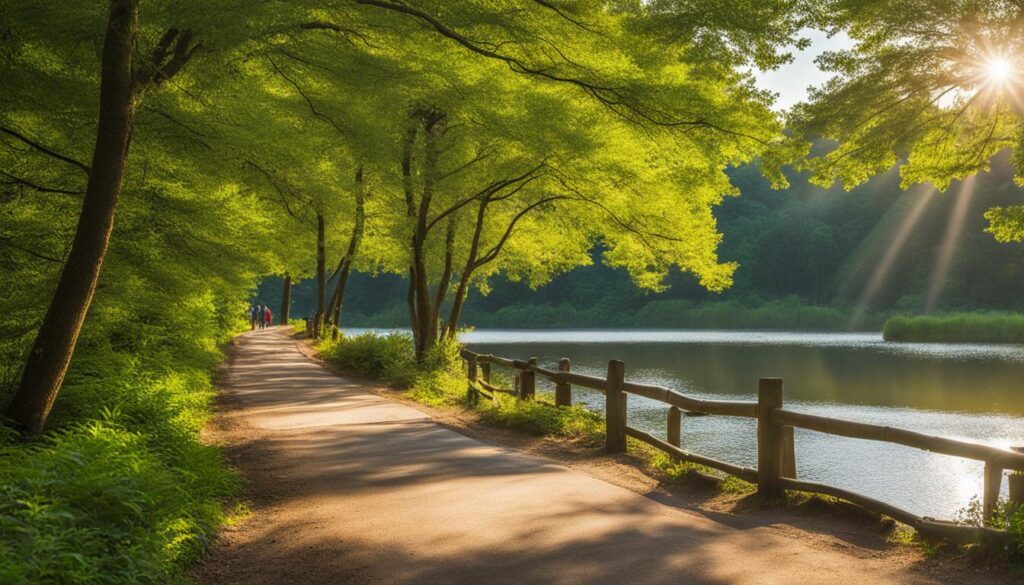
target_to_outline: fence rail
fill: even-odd
[[[535,398],[537,375],[554,383],[556,407],[571,405],[572,387],[576,386],[598,391],[605,395],[606,452],[625,453],[627,436],[665,452],[677,460],[703,465],[756,484],[759,496],[776,499],[791,490],[825,495],[845,500],[913,527],[925,537],[964,543],[1008,538],[1008,532],[991,526],[1006,470],[1017,471],[1009,476],[1010,506],[1024,506],[1024,453],[900,429],[791,411],[783,407],[783,380],[776,378],[760,378],[757,402],[700,400],[661,386],[625,381],[625,363],[611,359],[606,378],[572,372],[569,359],[560,359],[557,371],[539,367],[537,358],[522,360],[476,353],[464,348],[460,354],[466,362],[468,375],[467,398],[473,402],[483,395],[497,402],[497,393],[511,394],[524,401]],[[834,435],[896,444],[946,455],[983,461],[985,465],[982,501],[984,526],[974,526],[920,516],[887,503],[838,487],[796,479],[794,427]],[[680,432],[682,417],[708,415],[743,417],[757,419],[757,468],[744,467],[687,451],[681,447]],[[627,402],[630,394],[662,402],[668,405],[666,441],[628,425]],[[513,369],[515,373],[513,389],[499,388],[491,383],[491,364]]]

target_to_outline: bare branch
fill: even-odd
[[[318,110],[312,100],[296,81],[287,75],[277,64],[271,56],[267,55],[267,59],[278,74],[290,84],[303,99],[314,116],[327,122],[338,132],[343,135],[346,133],[338,123],[330,116]]]
[[[26,248],[14,243],[12,237],[0,237],[0,244],[5,246],[22,252],[39,259],[58,264],[64,264],[64,260],[59,258],[54,257]]]
[[[313,22],[300,23],[299,28],[307,30],[326,30],[334,32],[341,33],[350,43],[354,44],[352,40],[348,37],[349,35],[358,39],[367,46],[373,48],[379,48],[371,42],[365,34],[359,31],[332,23],[324,21],[311,21]]]
[[[494,150],[490,149],[486,149],[479,153],[475,157],[464,164],[450,171],[439,176],[438,181],[442,181],[470,167],[471,166],[488,158],[495,154]],[[453,125],[445,128],[445,132],[458,125]]]
[[[489,197],[494,194],[509,186],[531,178],[537,172],[546,166],[546,163],[541,163],[520,176],[493,182],[478,192],[456,203],[441,213],[428,223],[426,227],[427,232],[440,221],[464,206],[482,197]]]
[[[588,32],[598,34],[593,29],[577,19],[573,18],[565,13],[566,12],[549,0],[533,0],[533,2],[554,12],[563,19],[580,28]]]
[[[272,174],[257,164],[247,159],[244,163],[256,170],[265,177],[268,181],[275,189],[288,215],[301,222],[306,222],[309,217],[305,214],[300,216],[292,209],[284,192],[278,181],[274,178]],[[308,207],[311,204],[293,193],[291,194],[301,201],[301,203]],[[293,191],[289,187],[288,191]]]
[[[79,161],[48,148],[12,129],[0,126],[0,131],[13,137],[39,151],[52,157],[81,169],[87,176],[92,172],[89,166]]]
[[[496,258],[511,235],[517,223],[526,215],[531,211],[543,205],[554,201],[570,199],[568,196],[560,195],[541,199],[528,206],[522,210],[514,217],[497,243],[475,263],[474,269],[484,265],[492,261]]]
[[[135,83],[138,90],[151,86],[157,86],[175,76],[192,58],[200,47],[201,43],[193,43],[194,33],[190,30],[181,31],[175,28],[170,28],[164,34],[151,53],[150,60],[146,67],[137,73]]]
[[[73,195],[84,195],[84,190],[70,190],[61,188],[47,187],[22,178],[0,169],[0,175],[7,177],[12,180],[5,184],[18,184],[40,192]]]
[[[649,237],[679,243],[685,242],[686,240],[665,234],[637,228],[622,219],[612,210],[602,203],[585,195],[562,178],[557,178],[562,186],[574,194],[573,200],[581,201],[596,207],[606,214],[616,224],[627,231],[643,238]]]

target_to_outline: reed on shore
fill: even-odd
[[[961,312],[935,315],[919,316],[900,315],[889,318],[883,326],[883,338],[887,341],[928,342],[944,342],[948,343],[965,342],[992,343],[1024,343],[1024,314],[996,312]]]

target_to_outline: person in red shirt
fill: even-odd
[[[265,311],[264,319],[265,323],[266,328],[267,327],[271,326],[272,320],[272,314],[269,308],[270,307],[265,307],[264,311]]]

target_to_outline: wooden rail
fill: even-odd
[[[631,382],[625,380],[625,363],[611,359],[605,378],[572,372],[570,361],[565,358],[559,361],[557,371],[539,367],[537,357],[524,361],[464,350],[460,352],[467,365],[468,379],[467,400],[474,402],[482,395],[497,401],[497,393],[512,394],[523,400],[534,400],[537,376],[544,378],[555,384],[555,407],[570,406],[573,385],[599,391],[605,395],[606,447],[608,453],[625,453],[628,436],[668,453],[673,459],[706,466],[756,484],[759,496],[778,499],[788,490],[826,495],[850,502],[913,527],[925,537],[962,543],[1006,539],[1008,532],[990,526],[999,497],[1005,470],[1015,471],[1009,476],[1010,506],[1024,506],[1024,453],[948,438],[931,436],[907,430],[796,412],[784,408],[782,379],[763,378],[759,381],[757,402],[700,400],[661,386]],[[983,461],[985,466],[982,500],[985,526],[973,526],[919,516],[890,504],[838,487],[796,479],[794,428],[847,437],[891,443],[947,455]],[[682,416],[717,415],[757,419],[757,469],[743,467],[684,450],[679,443]],[[630,394],[662,402],[670,406],[667,418],[667,442],[628,425],[627,402]],[[513,389],[501,389],[491,384],[489,367],[493,364],[512,369],[515,373]]]

